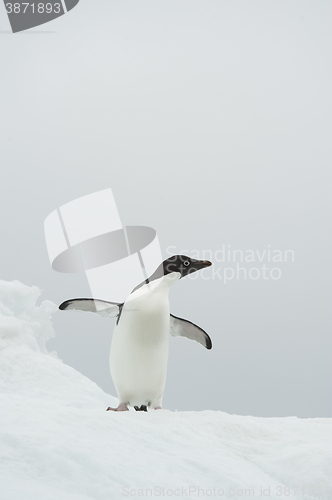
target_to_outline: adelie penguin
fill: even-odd
[[[110,369],[112,378],[118,394],[119,404],[117,408],[107,408],[107,410],[120,411],[128,411],[128,405],[133,406],[136,410],[145,411],[149,408],[154,409],[161,409],[166,379],[169,344],[169,333],[173,336],[181,336],[198,342],[208,349],[212,349],[212,343],[208,334],[202,329],[189,321],[170,314],[169,301],[169,290],[178,280],[188,275],[211,265],[209,261],[196,260],[182,255],[176,255],[164,261],[148,279],[140,284],[133,290],[124,303],[115,303],[96,299],[82,298],[67,300],[58,307],[62,310],[77,310],[94,312],[102,316],[117,317],[110,350]]]

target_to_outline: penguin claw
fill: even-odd
[[[147,406],[143,405],[140,406],[142,407],[134,406],[134,409],[137,411],[143,411],[147,412],[148,410],[147,411]]]
[[[108,411],[129,411],[128,407],[127,407],[126,403],[122,403],[116,408],[109,407],[105,410]]]

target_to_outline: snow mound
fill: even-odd
[[[40,306],[36,306],[36,302],[39,297],[41,292],[37,286],[29,287],[24,285],[18,281],[6,282],[0,280],[0,349],[25,346],[35,351],[46,353],[45,342],[55,335],[50,318],[50,315],[56,310],[56,306],[51,302],[46,300]]]
[[[156,498],[160,497],[189,498],[258,498],[331,499],[332,477],[332,464],[331,455],[332,419],[265,418],[237,416],[215,411],[191,412],[171,412],[167,411],[114,413],[104,411],[108,405],[117,405],[117,400],[104,392],[95,384],[46,350],[45,343],[54,333],[50,317],[57,307],[48,300],[36,305],[41,291],[36,287],[28,287],[16,281],[9,283],[0,281],[0,481],[1,500],[109,500],[127,498]]]

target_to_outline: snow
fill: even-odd
[[[51,318],[57,307],[49,300],[36,305],[41,291],[36,287],[29,287],[17,282],[0,282],[0,500],[106,500],[128,498],[213,498],[325,499],[331,498],[332,478],[332,419],[269,418],[230,415],[220,411],[186,412],[172,412],[165,410],[146,412],[105,412],[106,407],[117,405],[117,399],[105,393],[95,383],[62,362],[55,353],[48,353],[44,343],[54,335]]]

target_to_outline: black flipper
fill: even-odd
[[[91,312],[95,313],[103,317],[117,317],[121,312],[124,303],[119,303],[111,302],[103,300],[90,298],[74,298],[76,299],[71,299],[64,302],[59,306],[59,310],[77,310]]]
[[[196,341],[208,349],[212,349],[212,343],[211,339],[207,333],[202,329],[193,323],[189,321],[175,316],[171,314],[170,333],[173,337],[181,336]]]

